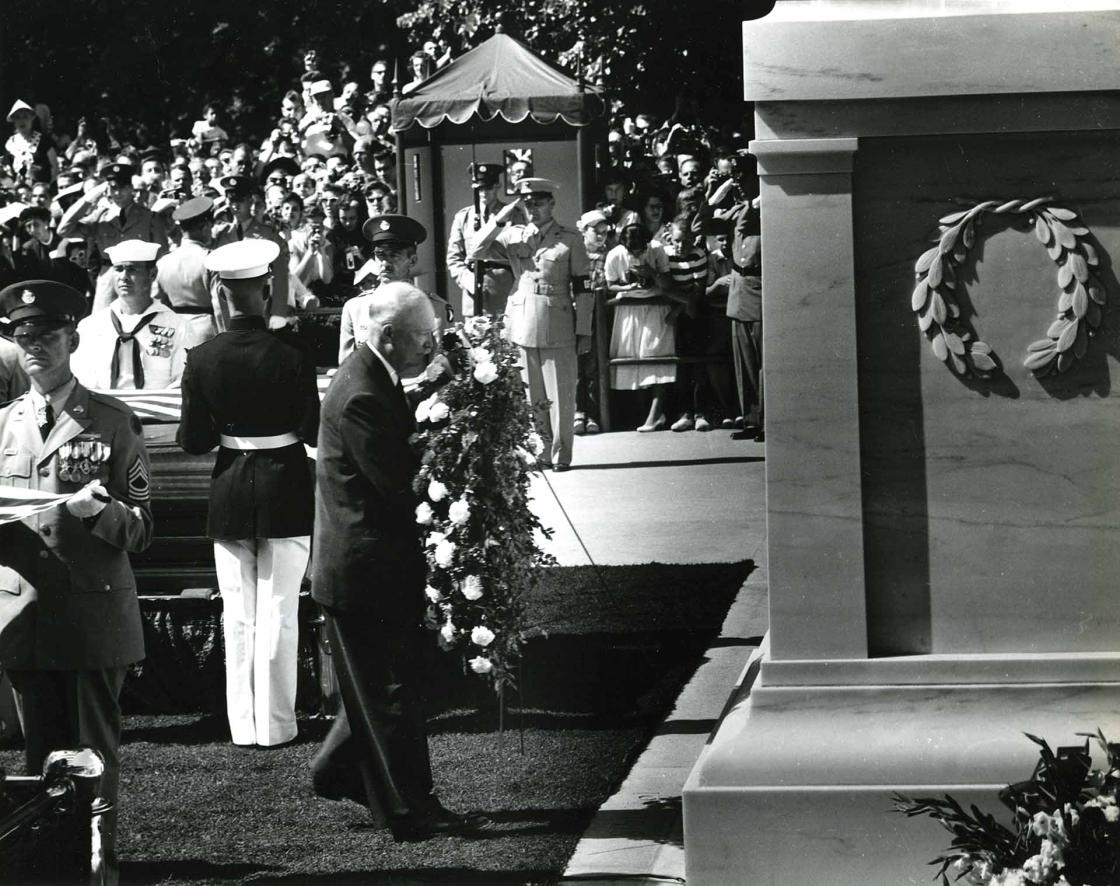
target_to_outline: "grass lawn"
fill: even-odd
[[[502,738],[498,735],[497,705],[473,675],[461,675],[448,656],[434,652],[428,676],[432,764],[442,801],[455,810],[485,810],[495,824],[480,836],[396,845],[387,832],[371,829],[362,806],[320,800],[310,790],[307,764],[330,724],[320,717],[301,720],[299,741],[277,750],[232,747],[223,717],[210,714],[126,717],[124,738],[120,851],[123,883],[231,884],[240,882],[415,884],[483,884],[555,882],[597,806],[613,792],[700,661],[752,564],[689,565],[550,569],[529,609],[544,634],[526,645],[522,699],[511,698]],[[0,751],[0,765],[19,772],[19,751]]]

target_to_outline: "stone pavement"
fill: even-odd
[[[600,564],[729,562],[751,558],[757,564],[732,605],[720,635],[616,793],[602,805],[572,856],[561,882],[587,884],[684,883],[684,854],[680,814],[682,788],[735,687],[747,679],[767,626],[765,555],[764,445],[731,439],[728,431],[642,434],[624,432],[577,438],[572,471],[545,475],[533,479],[534,510],[555,534],[544,546],[564,565],[585,565],[591,559]]]

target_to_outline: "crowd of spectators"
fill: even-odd
[[[449,48],[433,39],[408,58],[407,82],[393,83],[394,60],[377,56],[359,78],[353,65],[336,65],[312,48],[303,55],[303,69],[277,100],[275,122],[267,132],[245,133],[225,119],[221,102],[204,105],[190,129],[162,144],[149,144],[143,129],[82,117],[72,132],[58,131],[47,106],[18,100],[6,118],[12,130],[0,159],[0,285],[31,278],[60,279],[87,293],[93,308],[113,298],[105,283],[109,247],[132,237],[160,243],[161,253],[178,248],[185,230],[171,219],[177,208],[193,197],[213,200],[210,224],[187,235],[205,248],[251,231],[282,243],[286,299],[292,316],[319,306],[339,306],[378,283],[369,271],[372,248],[362,229],[367,218],[397,211],[397,176],[390,124],[393,93],[407,93],[451,59]],[[601,420],[597,378],[608,355],[610,388],[644,391],[642,431],[758,427],[762,418],[734,367],[733,329],[727,307],[735,221],[749,214],[755,185],[741,135],[702,124],[684,99],[664,123],[647,114],[628,115],[616,101],[609,121],[608,164],[596,171],[602,198],[579,219],[600,297],[597,334],[605,345],[582,357],[575,432],[597,431]],[[91,217],[115,220],[113,224],[88,223]]]

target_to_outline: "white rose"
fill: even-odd
[[[426,547],[435,547],[446,539],[447,533],[439,532],[431,532],[426,539]]]
[[[454,642],[457,632],[455,627],[449,620],[440,628],[440,634],[444,641],[448,643]]]
[[[471,641],[476,645],[483,647],[489,646],[495,638],[495,634],[488,628],[484,626],[476,626],[471,633]]]
[[[483,585],[480,577],[476,575],[469,575],[466,579],[462,587],[462,594],[467,600],[474,601],[480,599],[483,595]]]
[[[476,365],[473,374],[475,380],[484,385],[490,384],[497,379],[499,373],[496,365],[492,362],[484,362]]]
[[[452,563],[456,549],[456,545],[452,542],[443,540],[436,545],[434,556],[437,565],[443,568],[448,568]]]
[[[429,504],[425,502],[421,502],[415,509],[416,518],[416,522],[421,525],[430,525],[434,517],[434,513]]]
[[[479,364],[492,362],[493,358],[491,353],[485,346],[477,346],[470,349],[469,353],[472,363]]]
[[[429,412],[429,421],[436,423],[446,420],[450,415],[451,411],[447,404],[441,401],[437,401],[431,405]]]
[[[543,438],[535,431],[529,434],[527,439],[530,449],[534,455],[539,455],[543,452],[544,446]]]
[[[430,399],[420,402],[416,407],[414,415],[415,417],[415,421],[419,424],[429,420],[430,408],[431,404]]]
[[[473,672],[477,674],[486,674],[492,671],[493,666],[490,660],[485,657],[479,656],[469,660],[469,665]]]
[[[527,465],[533,465],[537,460],[535,455],[521,447],[518,447],[515,451],[516,455]]]
[[[471,513],[471,509],[469,504],[465,495],[458,500],[452,503],[449,508],[448,515],[452,523],[457,525],[461,525],[467,522]]]
[[[438,589],[428,584],[425,589],[425,596],[433,603],[439,603],[443,598],[442,594]]]
[[[448,494],[448,490],[445,484],[437,480],[433,480],[429,483],[428,490],[428,496],[433,502],[438,502],[444,499]]]

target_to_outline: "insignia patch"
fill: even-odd
[[[36,296],[32,291],[25,289],[21,295],[21,299],[24,304],[33,304],[36,300]]]
[[[387,220],[382,220],[379,226],[381,231],[388,231],[391,226],[390,222]]]
[[[148,470],[140,457],[137,458],[127,472],[128,492],[130,497],[136,501],[147,501],[150,497],[150,487]]]

